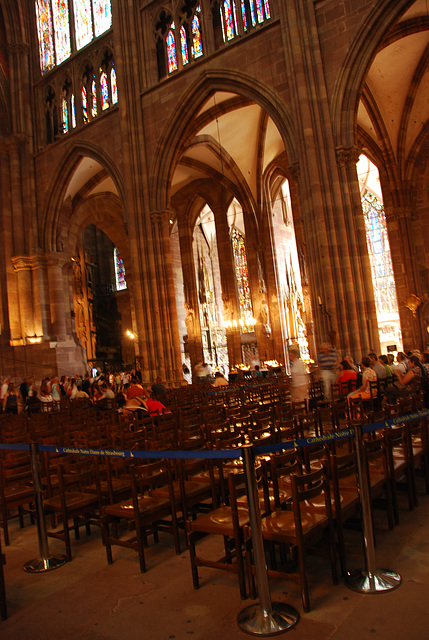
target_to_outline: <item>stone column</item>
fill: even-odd
[[[290,84],[292,116],[296,124],[297,136],[297,146],[296,151],[300,169],[299,186],[304,238],[307,248],[310,287],[315,317],[315,332],[318,344],[328,339],[335,340],[337,348],[342,352],[351,351],[360,357],[362,349],[369,345],[376,349],[379,345],[378,338],[374,331],[374,301],[364,275],[359,271],[365,267],[366,258],[358,253],[362,248],[355,222],[357,204],[353,191],[342,185],[347,179],[347,169],[340,170],[338,166],[320,47],[317,35],[317,25],[313,0],[292,0],[279,4],[284,32],[286,67]]]
[[[201,327],[199,319],[199,308],[196,275],[194,262],[193,243],[193,230],[189,224],[180,219],[178,227],[183,277],[186,314],[187,344],[191,362],[192,370],[196,363],[203,359],[203,348],[201,332]]]
[[[168,210],[151,212],[151,219],[154,230],[155,245],[157,249],[154,254],[158,272],[158,296],[160,325],[157,329],[161,331],[162,348],[164,353],[164,372],[160,372],[160,375],[165,375],[169,378],[178,381],[183,378],[181,363],[180,340],[178,325],[171,252],[169,238],[170,222],[174,214]]]
[[[222,288],[222,294],[224,309],[224,319],[232,325],[227,328],[227,342],[228,354],[230,369],[236,364],[242,363],[241,338],[241,334],[239,326],[239,321],[240,315],[237,301],[235,268],[233,256],[227,216],[228,205],[219,205],[213,206],[218,252],[220,258],[219,263]]]
[[[361,198],[356,166],[360,155],[360,149],[354,147],[340,147],[336,149],[337,162],[340,179],[340,185],[345,212],[344,221],[344,242],[347,249],[347,259],[350,263],[349,280],[346,284],[350,291],[349,297],[348,322],[349,331],[345,338],[347,351],[353,354],[356,358],[371,351],[379,352],[380,346],[371,270],[366,237],[365,223],[362,209]],[[366,319],[366,328],[362,321]]]
[[[51,326],[50,330],[51,338],[58,342],[66,340],[67,334],[66,313],[70,311],[66,306],[67,295],[68,291],[64,286],[63,267],[70,259],[69,255],[59,252],[46,254],[47,261],[49,296],[50,318]]]

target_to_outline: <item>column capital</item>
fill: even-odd
[[[160,211],[152,211],[150,214],[152,224],[164,225],[171,224],[175,217],[174,211],[169,210],[162,210]]]
[[[49,263],[45,255],[41,254],[42,255],[24,255],[12,256],[11,260],[15,271],[32,270],[43,267],[47,267]]]
[[[337,165],[341,168],[350,163],[358,164],[357,163],[361,154],[361,150],[354,145],[350,146],[342,146],[336,147],[335,151],[336,153]]]

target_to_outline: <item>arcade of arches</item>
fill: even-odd
[[[125,365],[140,366],[145,383],[159,375],[174,386],[191,379],[194,364],[204,359],[225,372],[236,366],[275,361],[288,367],[288,345],[299,342],[303,356],[314,359],[321,343],[328,340],[357,359],[371,350],[384,353],[387,346],[426,349],[429,342],[429,162],[429,12],[426,0],[293,0],[245,1],[233,16],[230,2],[215,0],[92,1],[94,30],[86,40],[79,40],[82,27],[75,21],[66,52],[48,30],[55,3],[47,0],[0,0],[0,373],[22,376],[81,373],[92,365],[116,368]],[[95,6],[110,9],[97,24]],[[70,16],[81,0],[69,1]]]

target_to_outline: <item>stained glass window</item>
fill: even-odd
[[[182,64],[184,65],[188,64],[189,61],[188,52],[187,40],[185,27],[182,25],[180,29],[181,50],[182,58]]]
[[[35,6],[39,43],[39,53],[41,72],[45,73],[68,58],[74,50],[79,50],[87,44],[96,36],[100,35],[110,28],[112,23],[111,0],[74,0],[72,5],[66,0],[35,0]],[[73,6],[74,27],[74,41],[72,44],[70,25],[70,6]]]
[[[173,30],[174,30],[174,21],[171,25],[171,28],[168,33],[166,41],[167,45],[168,72],[170,73],[177,70],[177,59],[175,45],[175,38]]]
[[[62,100],[62,117],[63,133],[67,133],[69,129],[69,113],[67,101],[64,97]]]
[[[268,0],[264,0],[264,4],[265,12],[266,19],[270,19],[271,16],[270,11],[269,1]]]
[[[69,9],[67,0],[53,0],[52,4],[53,18],[53,23],[55,39],[56,64],[60,64],[71,55],[71,47],[69,23]]]
[[[234,38],[235,32],[234,28],[233,15],[231,4],[231,0],[224,0],[224,14],[225,18],[226,36],[227,40]]]
[[[111,73],[110,77],[111,81],[111,88],[112,104],[117,104],[118,100],[118,94],[116,77],[116,73],[113,61],[112,64]]]
[[[247,257],[244,239],[243,235],[236,229],[232,229],[232,245],[234,258],[236,277],[240,314],[240,318],[245,324],[250,321],[253,316],[253,311],[248,271],[247,262]],[[243,331],[247,331],[244,327]]]
[[[105,71],[102,71],[100,76],[101,98],[101,102],[102,110],[105,110],[109,108],[109,88],[107,79],[107,75]]]
[[[243,22],[243,26],[245,33],[247,30],[247,17],[245,8],[245,4],[244,0],[241,0],[241,11]]]
[[[97,115],[97,88],[95,79],[95,75],[93,78],[92,85],[92,105],[91,114],[94,119]]]
[[[36,14],[38,30],[40,66],[43,74],[55,66],[55,57],[53,37],[52,16],[50,0],[36,0]]]
[[[93,0],[94,29],[95,35],[96,37],[100,35],[110,28],[112,21],[111,7],[110,0]]]
[[[197,58],[203,55],[202,40],[201,30],[200,25],[200,7],[198,4],[192,23],[192,37],[193,57]]]
[[[72,94],[71,97],[70,101],[71,121],[72,128],[75,128],[76,126],[76,120],[75,101],[74,94]]]
[[[88,123],[89,119],[88,114],[88,104],[87,91],[85,85],[82,88],[81,94],[82,108],[82,114],[84,124]]]
[[[256,24],[256,18],[254,4],[254,0],[250,0],[249,2],[252,25],[253,26],[257,25]]]
[[[125,269],[124,264],[117,248],[115,246],[114,251],[114,259],[115,271],[116,287],[117,291],[127,289],[127,286],[125,276]]]
[[[91,4],[91,0],[74,0],[74,15],[76,39],[76,48],[79,50],[90,42],[93,37],[92,21]]]
[[[362,199],[362,205],[365,221],[366,234],[371,267],[373,284],[377,315],[397,312],[397,304],[396,291],[389,242],[387,232],[386,219],[382,202],[373,194],[367,190]]]
[[[263,11],[263,7],[262,0],[255,0],[256,2],[256,6],[258,22],[260,23],[263,22],[264,18]]]

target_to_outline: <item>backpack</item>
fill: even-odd
[[[17,398],[16,394],[9,394],[7,398],[5,410],[7,412],[16,410],[18,405],[17,400]]]

